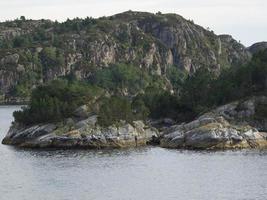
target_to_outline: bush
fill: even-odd
[[[263,119],[267,119],[267,105],[265,104],[258,104],[255,109],[255,115],[256,119],[260,119],[259,120]]]
[[[115,65],[108,67],[110,68],[105,68],[101,70],[99,70],[94,74],[92,78],[91,83],[98,85],[98,86],[106,89],[113,92],[119,92],[125,89],[127,89],[130,94],[134,94],[138,92],[149,84],[150,80],[148,74],[137,67],[131,66],[133,65],[121,64],[117,64]]]
[[[131,106],[136,119],[144,120],[145,121],[149,115],[150,114],[150,110],[149,109],[145,104],[143,100],[139,98],[140,99],[136,98],[132,103],[132,105]]]
[[[131,108],[131,104],[130,101],[125,98],[121,97],[115,97],[115,96],[108,99],[105,99],[101,107],[100,108],[98,118],[98,123],[102,126],[108,126],[114,124],[119,123],[120,120],[125,120],[125,121],[130,123],[131,122],[134,120],[134,115]]]
[[[198,115],[216,106],[227,103],[234,100],[238,100],[249,96],[267,94],[267,49],[255,55],[247,65],[231,68],[221,72],[219,77],[215,75],[207,69],[200,69],[195,74],[185,77],[173,68],[166,74],[174,86],[181,92],[178,96],[162,89],[164,85],[162,78],[157,78],[138,68],[130,65],[123,64],[119,64],[97,71],[92,78],[91,83],[97,86],[75,82],[70,82],[62,80],[54,81],[47,85],[41,86],[33,91],[29,106],[20,111],[14,113],[15,120],[20,123],[29,124],[58,121],[66,117],[70,117],[74,109],[83,104],[85,104],[98,94],[99,86],[117,95],[102,101],[99,112],[99,125],[108,126],[123,120],[130,122],[137,119],[145,120],[149,117],[154,119],[163,118],[171,118],[180,122],[191,120]],[[262,106],[256,109],[256,113],[259,118],[266,118],[266,110]],[[137,94],[133,99],[129,99],[122,97],[126,88],[130,96],[134,96],[130,94]],[[17,90],[22,96],[26,94],[27,87],[18,87]],[[55,57],[54,52],[50,52],[48,57]]]
[[[99,94],[100,89],[96,87],[81,83],[77,82],[69,82],[65,80],[57,80],[53,81],[47,85],[41,86],[33,90],[29,106],[23,108],[23,110],[21,111],[14,112],[15,121],[26,125],[47,122],[55,122],[71,116],[74,110],[79,106],[88,103],[94,97]]]
[[[176,117],[178,112],[179,104],[179,100],[177,96],[171,94],[167,91],[165,91],[162,89],[155,87],[148,87],[145,91],[145,93],[139,95],[134,98],[133,103],[134,108],[137,107],[136,111],[139,111],[139,116],[148,116],[154,119],[165,118],[171,118],[176,119]]]
[[[40,57],[42,65],[44,69],[49,69],[55,67],[63,66],[65,62],[63,53],[56,48],[52,47],[45,47],[40,54]]]
[[[187,76],[186,77],[186,73],[174,66],[170,66],[172,67],[167,68],[167,72],[166,73],[167,77],[170,81],[172,85],[174,90],[175,90],[175,92],[179,94],[179,93],[183,86],[185,80]]]
[[[23,36],[18,36],[13,39],[13,46],[14,48],[23,47],[29,47],[27,46],[31,45],[32,41],[31,37],[25,35]]]
[[[195,112],[199,114],[213,107],[227,103],[236,100],[242,99],[250,96],[257,95],[267,95],[267,50],[266,50],[254,55],[252,59],[248,64],[241,66],[235,67],[222,71],[219,77],[215,78],[216,76],[208,70],[202,69],[198,70],[195,74],[187,78],[182,86],[182,90],[181,99],[182,104],[191,109]]]

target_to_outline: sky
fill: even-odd
[[[145,11],[155,13],[159,11],[163,13],[175,13],[181,15],[187,19],[191,19],[196,23],[206,28],[208,27],[217,34],[229,34],[246,46],[249,46],[254,43],[263,41],[267,41],[267,0],[133,0],[50,0],[0,0],[0,21],[10,20],[24,16],[29,19],[48,19],[62,21],[66,20],[68,18],[82,17],[83,18],[89,16],[93,17],[108,16],[129,10],[138,11]]]

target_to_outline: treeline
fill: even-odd
[[[145,120],[149,118],[157,119],[162,118],[171,118],[179,122],[190,121],[200,114],[209,110],[217,106],[222,105],[235,100],[239,100],[245,98],[255,95],[267,95],[267,49],[254,55],[251,61],[245,65],[223,70],[219,76],[219,77],[206,69],[199,69],[194,75],[187,75],[180,71],[173,68],[172,67],[167,75],[175,90],[174,94],[161,88],[160,84],[148,85],[144,91],[140,93],[130,100],[128,100],[128,105],[121,110],[114,100],[110,102],[99,116],[103,116],[102,119],[103,124],[110,124],[121,119],[126,119],[130,122],[130,119],[141,119]],[[112,115],[113,112],[109,112],[114,108],[118,109],[121,115]]]
[[[31,96],[31,100],[28,106],[24,107],[21,111],[15,111],[13,114],[15,121],[28,125],[46,122],[54,122],[59,121],[65,118],[71,117],[74,111],[78,106],[82,105],[96,97],[96,96],[101,94],[101,89],[95,86],[92,86],[84,83],[78,82],[70,82],[66,80],[55,80],[46,85],[40,86],[38,88],[34,89]]]
[[[96,85],[108,91],[112,94],[124,96],[131,96],[135,95],[139,92],[145,90],[149,86],[157,87],[160,88],[164,87],[166,81],[161,76],[155,75],[150,74],[146,69],[141,69],[135,66],[128,64],[119,63],[111,66],[110,67],[101,69],[97,69],[89,79],[89,83]]]
[[[87,104],[102,91],[106,91],[106,94],[101,96],[95,106],[100,106],[97,112],[98,116],[98,121],[101,125],[106,126],[125,120],[129,122],[139,119],[146,120],[149,118],[157,119],[162,118],[171,118],[179,122],[187,121],[191,120],[198,115],[216,106],[254,95],[258,95],[267,94],[267,50],[255,54],[251,60],[247,65],[223,70],[219,76],[216,76],[211,72],[205,69],[200,69],[192,75],[188,75],[184,74],[175,68],[170,68],[167,77],[171,82],[175,91],[171,93],[163,87],[164,78],[160,77],[156,77],[151,75],[147,72],[136,67],[124,64],[115,65],[109,68],[105,68],[96,72],[87,83],[83,83],[70,81],[54,81],[47,85],[39,87],[33,91],[29,106],[22,111],[14,112],[15,121],[26,124],[30,124],[54,121],[59,121],[65,118],[72,116],[74,109],[83,104]]]
[[[184,83],[182,88],[181,95],[181,102],[191,108],[197,113],[204,111],[212,107],[220,105],[227,103],[231,101],[237,100],[255,95],[267,95],[267,48],[265,51],[261,51],[254,55],[250,62],[245,65],[223,70],[218,78],[217,78],[210,72],[204,69],[199,70],[193,75],[188,77]]]
[[[72,19],[72,20],[68,19],[64,22],[61,23],[57,21],[53,22],[48,20],[39,20],[41,21],[28,20],[23,16],[19,17],[21,18],[13,21],[8,21],[3,23],[2,22],[3,26],[10,27],[22,28],[23,29],[30,30],[34,29],[34,31],[15,36],[8,39],[7,38],[3,39],[0,38],[0,49],[19,48],[23,47],[23,48],[35,46],[36,44],[40,44],[48,46],[51,45],[57,47],[64,48],[64,44],[62,41],[62,37],[69,33],[76,34],[80,33],[80,31],[84,31],[89,32],[98,28],[103,31],[108,31],[112,22],[109,20],[104,18],[94,19],[91,17],[87,17],[83,19],[79,18]]]
[[[20,62],[23,66],[22,71],[24,73],[20,73],[20,77],[14,87],[9,90],[8,95],[18,97],[26,98],[30,96],[31,91],[33,87],[43,81],[47,81],[47,77],[45,76],[46,72],[52,69],[59,69],[65,65],[65,61],[64,52],[58,48],[52,47],[44,47],[41,52],[29,51],[31,50],[25,51],[21,51],[17,52],[19,55]]]

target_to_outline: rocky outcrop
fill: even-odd
[[[136,121],[131,124],[122,121],[119,125],[115,126],[115,125],[105,128],[101,127],[96,124],[97,120],[97,116],[91,116],[86,119],[78,121],[74,119],[67,119],[64,123],[52,124],[41,124],[29,127],[21,127],[17,124],[12,125],[8,133],[2,142],[4,144],[13,145],[21,147],[34,148],[48,148],[52,147],[57,148],[115,148],[132,147],[146,145],[148,141],[150,141],[152,137],[156,137],[158,133],[156,129],[145,126],[142,121]]]
[[[262,105],[267,106],[267,97],[254,97],[242,102],[236,102],[222,106],[212,111],[201,116],[197,119],[189,123],[176,125],[166,129],[163,133],[162,139],[160,141],[160,146],[168,148],[206,149],[224,149],[247,148],[267,148],[267,133],[263,131],[266,130],[266,118],[262,119],[258,118],[257,107]]]
[[[34,42],[33,47],[24,46],[20,43],[17,48],[1,47],[0,58],[0,92],[7,96],[18,84],[24,89],[31,90],[35,86],[63,76],[73,76],[78,80],[91,78],[89,77],[98,70],[116,63],[128,63],[157,75],[164,77],[169,66],[173,66],[193,74],[198,68],[206,67],[213,71],[218,72],[225,67],[230,67],[236,64],[245,62],[250,59],[250,53],[244,46],[236,41],[230,36],[226,35],[222,36],[215,35],[212,31],[207,30],[178,15],[172,14],[155,14],[149,13],[128,11],[117,15],[96,19],[77,20],[65,22],[71,24],[67,30],[60,24],[45,20],[31,20],[0,23],[0,39],[11,44],[13,39],[19,36],[25,38],[32,38],[37,35],[41,35],[43,39]],[[49,59],[44,61],[44,57],[43,52],[47,44],[51,44],[56,51],[62,58],[59,62]],[[72,28],[77,23],[78,30]]]
[[[256,43],[249,47],[248,50],[253,54],[258,53],[256,52],[262,51],[266,49],[267,49],[267,42],[258,42],[260,43]]]
[[[267,110],[265,109],[267,105],[267,96],[258,96],[241,101],[237,101],[217,108],[209,112],[204,114],[192,122],[175,125],[173,120],[169,119],[163,119],[149,123],[158,129],[151,126],[147,126],[141,121],[135,121],[131,124],[122,121],[118,124],[103,128],[97,124],[97,116],[90,114],[87,106],[80,106],[74,113],[75,117],[66,119],[64,122],[56,123],[40,124],[29,127],[22,126],[16,123],[13,124],[2,142],[4,144],[13,145],[21,147],[42,148],[50,147],[65,148],[118,148],[145,145],[148,144],[158,144],[162,147],[166,148],[187,149],[203,149],[207,150],[226,149],[257,148],[267,148]]]
[[[16,53],[12,54],[8,54],[0,59],[0,85],[2,93],[6,93],[16,82],[19,78],[19,70],[17,70],[19,58],[19,55]]]
[[[151,16],[150,20],[145,18],[138,21],[139,25],[145,33],[151,34],[156,38],[160,40],[165,47],[172,52],[172,65],[175,65],[188,72],[193,73],[198,69],[202,67],[208,66],[209,69],[215,71],[220,71],[221,67],[231,66],[241,61],[241,63],[249,59],[250,58],[250,54],[243,45],[239,43],[230,36],[216,35],[212,32],[194,24],[192,21],[188,21],[178,15],[166,14],[168,15],[163,15]],[[177,23],[171,24],[172,21]]]
[[[87,105],[83,105],[79,107],[74,111],[73,116],[74,114],[74,116],[79,118],[81,119],[89,117],[90,114],[89,109]]]

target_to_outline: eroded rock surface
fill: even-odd
[[[149,127],[146,127],[142,121],[136,121],[130,124],[123,122],[116,126],[115,125],[105,128],[101,127],[96,124],[97,116],[91,116],[86,119],[76,122],[72,119],[67,119],[65,123],[36,125],[31,127],[20,127],[16,124],[13,125],[6,136],[1,143],[22,147],[39,148],[55,147],[58,148],[119,148],[145,145],[153,136],[157,136],[157,130]]]
[[[48,147],[71,148],[116,148],[136,146],[151,144],[158,144],[162,147],[169,148],[196,149],[219,149],[254,148],[267,148],[267,127],[266,116],[267,96],[251,97],[246,100],[234,102],[217,108],[188,123],[173,125],[173,121],[169,119],[165,119],[161,121],[156,121],[154,125],[167,124],[166,128],[160,127],[154,128],[147,126],[141,121],[136,121],[131,124],[121,121],[119,124],[110,126],[105,128],[101,127],[97,124],[97,116],[90,114],[85,106],[82,106],[75,111],[76,117],[67,119],[63,122],[55,124],[41,124],[29,127],[23,127],[15,123],[11,127],[8,133],[1,143],[23,147],[30,147],[43,148]],[[158,130],[161,130],[160,134]]]
[[[24,89],[31,90],[36,86],[50,81],[63,76],[73,76],[78,80],[87,80],[96,70],[111,66],[117,63],[128,63],[148,71],[152,74],[164,76],[171,65],[187,73],[193,73],[198,69],[203,67],[208,68],[212,71],[219,72],[221,68],[233,66],[238,63],[245,63],[250,60],[251,55],[248,49],[228,35],[216,35],[211,31],[205,29],[178,15],[172,14],[157,14],[129,11],[106,18],[91,19],[87,22],[95,25],[80,26],[81,30],[68,30],[59,32],[57,23],[47,20],[39,20],[13,21],[4,23],[0,23],[0,40],[13,45],[12,41],[18,37],[29,38],[33,38],[41,29],[47,38],[53,38],[57,41],[51,47],[47,48],[47,40],[36,42],[39,44],[34,48],[29,48],[27,45],[21,46],[2,47],[0,54],[0,95],[2,92],[5,102],[10,102],[9,98],[10,92],[13,88],[25,81],[25,77],[36,77],[29,80],[23,85]],[[57,56],[60,60],[53,58],[53,62],[49,63],[44,58],[48,48],[50,52],[56,51],[61,56]],[[165,86],[169,88],[169,83]],[[28,46],[36,46],[31,44]]]
[[[267,133],[265,132],[266,128],[266,119],[261,119],[258,108],[260,106],[267,106],[267,97],[254,97],[250,99],[242,102],[236,102],[222,106],[212,111],[201,116],[197,119],[189,123],[173,126],[165,130],[160,141],[160,146],[168,148],[177,148],[200,149],[224,149],[247,148],[267,148]]]

